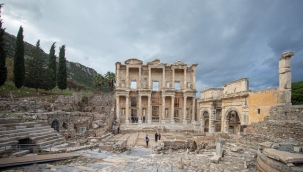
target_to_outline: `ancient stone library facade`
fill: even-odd
[[[277,106],[291,105],[291,57],[295,54],[292,52],[287,52],[282,54],[279,60],[279,87],[271,89],[257,91],[253,92],[249,90],[249,83],[248,78],[239,79],[223,85],[223,88],[206,88],[201,93],[200,99],[196,99],[196,70],[197,64],[188,65],[180,61],[169,65],[161,62],[157,59],[146,64],[137,59],[128,59],[123,64],[116,62],[116,118],[123,123],[146,123],[159,122],[165,125],[177,123],[189,123],[198,124],[201,128],[202,132],[212,133],[217,132],[235,133],[239,132],[248,125],[252,123],[262,121],[270,115],[270,109]]]

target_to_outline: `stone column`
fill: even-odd
[[[138,116],[139,120],[138,122],[141,124],[142,122],[142,99],[141,101],[142,97],[143,96],[139,95],[139,108],[137,113],[139,117]],[[139,113],[138,114],[138,112],[139,112]]]
[[[162,96],[162,120],[166,119],[165,118],[165,96]]]
[[[139,67],[139,77],[138,82],[137,89],[141,89],[142,88],[141,79],[141,67]]]
[[[205,129],[204,131],[205,127],[205,120],[203,115],[202,115],[200,120],[201,132],[204,133]]]
[[[162,80],[163,84],[162,82],[162,88],[163,88],[167,87],[164,85],[166,85],[165,80],[165,65],[162,70],[163,70],[162,76]]]
[[[194,86],[191,88],[195,90],[196,88],[196,70],[195,67],[192,71],[192,85]]]
[[[125,84],[126,88],[130,89],[129,88],[129,69],[127,65],[126,67],[126,73]]]
[[[126,95],[126,105],[125,109],[126,113],[126,122],[128,125],[129,121],[129,95]]]
[[[192,108],[192,113],[191,117],[192,115],[191,120],[193,122],[190,122],[194,124],[195,122],[195,97],[193,97],[192,102],[193,103]]]
[[[224,131],[225,133],[229,133],[229,121],[228,120],[224,120]]]
[[[116,63],[116,87],[120,87],[120,64],[118,63]]]
[[[186,115],[186,102],[187,96],[184,96],[184,99],[183,104],[184,102],[183,109],[183,124],[187,124]]]
[[[174,100],[175,96],[171,96],[171,124],[174,124]]]
[[[291,100],[291,58],[294,54],[294,52],[284,52],[279,60],[279,86],[278,101],[279,105],[292,105]]]
[[[152,120],[152,112],[151,99],[151,95],[148,95],[148,123],[150,124]]]
[[[119,122],[120,115],[120,111],[119,100],[119,96],[116,96],[116,117]]]
[[[172,69],[172,88],[175,88],[175,71],[173,66]]]
[[[211,134],[215,132],[214,123],[216,110],[215,109],[211,109],[210,112],[212,114],[209,114],[209,133]]]
[[[184,70],[184,82],[183,89],[187,89],[186,76],[187,78],[187,67],[185,67]]]
[[[149,69],[148,76],[148,80],[149,78],[148,83],[148,88],[151,89],[152,89],[151,78],[151,69],[149,66],[148,71]]]

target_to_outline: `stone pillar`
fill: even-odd
[[[150,124],[152,120],[152,112],[151,99],[151,95],[148,95],[148,123]]]
[[[160,119],[164,120],[165,118],[165,96],[162,96],[162,118]]]
[[[195,123],[195,97],[193,97],[192,102],[193,103],[192,108],[192,114],[191,117],[192,115],[191,119],[192,123]]]
[[[291,100],[291,58],[294,54],[294,52],[284,52],[279,60],[279,86],[278,101],[279,105],[292,105]]]
[[[211,109],[210,113],[212,114],[209,114],[209,133],[211,134],[215,132],[215,130],[214,123],[216,110],[215,109]]]
[[[192,85],[194,86],[191,88],[195,90],[196,88],[196,70],[197,69],[193,68],[192,73]]]
[[[152,89],[151,78],[151,69],[149,66],[148,71],[149,69],[148,76],[148,88],[151,89]]]
[[[128,125],[129,121],[129,95],[126,95],[126,105],[125,109],[126,113],[126,122]]]
[[[171,96],[171,124],[174,124],[174,100],[175,96]]]
[[[187,74],[187,67],[185,67],[184,70],[184,80],[183,78],[184,82],[183,89],[187,89],[187,84],[186,80]]]
[[[173,66],[172,69],[172,88],[175,88],[175,71]]]
[[[137,113],[139,117],[138,116],[139,120],[138,122],[141,124],[142,122],[142,99],[141,101],[142,97],[143,96],[139,95],[139,108]],[[139,113],[138,114],[138,112],[139,112]]]
[[[137,89],[141,89],[142,87],[142,86],[141,82],[142,84],[141,79],[141,67],[139,67],[139,77],[138,82]]]
[[[120,63],[116,63],[116,87],[120,87]]]
[[[204,133],[205,129],[204,131],[205,127],[205,120],[203,115],[202,115],[200,120],[201,132]]]
[[[116,117],[119,122],[120,116],[120,111],[119,100],[119,96],[116,96]]]
[[[163,68],[162,83],[163,81],[162,86],[162,88],[165,88],[166,86],[165,73],[165,65]]]
[[[126,88],[130,89],[129,88],[129,69],[127,65],[126,67],[126,75],[125,82],[126,86],[125,84]]]
[[[184,96],[183,104],[184,102],[183,109],[183,124],[187,124],[186,115],[186,104],[187,96]]]

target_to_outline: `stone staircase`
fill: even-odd
[[[63,144],[66,142],[64,137],[56,131],[50,126],[46,125],[36,122],[21,122],[15,118],[0,118],[0,157],[9,156],[7,155],[13,154],[14,156],[23,155],[28,152],[25,150],[27,149],[32,152],[34,147],[37,151],[58,145]],[[22,147],[21,150],[19,144],[31,144],[27,147]],[[25,143],[20,143],[20,140],[26,140]]]

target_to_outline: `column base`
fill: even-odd
[[[197,121],[193,120],[192,119],[191,124],[196,124],[196,122]]]
[[[125,122],[127,124],[129,124],[129,120],[127,118]]]
[[[175,124],[175,123],[174,119],[171,119],[171,124]]]
[[[187,120],[183,120],[183,124],[187,124]]]
[[[148,120],[147,123],[150,124],[151,124],[151,120]]]
[[[141,124],[142,124],[142,120],[138,120],[138,123]]]

